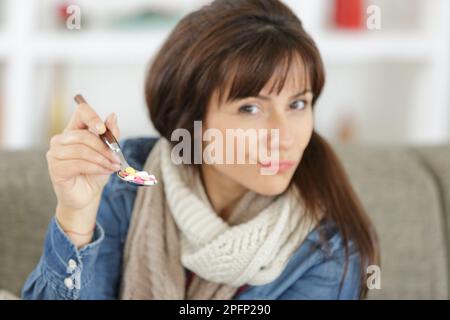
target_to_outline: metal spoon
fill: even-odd
[[[135,185],[142,186],[151,186],[157,184],[156,178],[144,171],[138,171],[130,166],[123,155],[122,151],[118,142],[110,130],[107,127],[105,133],[99,135],[100,139],[107,145],[109,149],[113,152],[119,157],[121,164],[121,169],[116,173],[119,178],[124,181]],[[84,103],[88,104],[82,95],[78,94],[73,99],[79,104]]]

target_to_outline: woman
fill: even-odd
[[[305,33],[299,20],[288,7],[276,0],[217,0],[182,19],[170,35],[151,65],[146,81],[146,101],[153,124],[161,135],[160,139],[139,138],[122,141],[124,152],[132,167],[147,170],[159,179],[158,185],[148,188],[139,188],[124,183],[111,173],[118,170],[117,161],[96,135],[105,132],[105,125],[119,138],[116,115],[112,114],[103,122],[87,103],[78,107],[64,132],[52,138],[47,157],[50,175],[58,201],[55,217],[50,224],[41,260],[24,285],[22,296],[31,299],[352,299],[366,297],[366,266],[378,263],[378,250],[374,231],[337,158],[327,142],[314,131],[313,108],[323,88],[325,77],[321,57],[313,40]],[[268,131],[276,133],[235,145],[226,130],[233,130],[240,132]],[[216,161],[219,153],[227,156],[239,153],[245,161]],[[249,151],[255,144],[277,158],[265,158]],[[178,144],[185,133],[192,137],[180,152]],[[179,165],[173,157],[177,152],[185,161]],[[276,171],[263,174],[263,168]],[[202,121],[198,132],[197,121]]]

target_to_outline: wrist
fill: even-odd
[[[85,245],[89,244],[92,240],[94,235],[95,229],[95,225],[94,223],[94,227],[90,230],[86,232],[81,232],[69,229],[69,228],[59,221],[58,215],[55,215],[55,219],[60,228],[66,235],[75,246],[79,249]]]
[[[86,207],[80,209],[76,209],[64,206],[58,203],[56,209],[56,217],[57,221],[61,227],[65,231],[69,231],[75,235],[86,236],[94,230],[96,222],[96,216],[99,204],[99,201],[94,201]]]

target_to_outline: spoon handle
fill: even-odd
[[[122,170],[125,170],[129,165],[126,160],[121,150],[120,146],[118,142],[110,130],[106,127],[106,129],[105,133],[99,135],[100,139],[120,158]],[[74,98],[74,100],[79,104],[84,103],[88,104],[84,98],[81,94],[77,94]]]

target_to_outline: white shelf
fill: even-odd
[[[433,54],[433,47],[429,39],[425,35],[421,35],[404,33],[393,34],[350,32],[330,32],[316,35],[315,40],[323,56],[326,61],[335,63],[346,62],[374,62],[386,60],[397,60],[397,62],[424,62],[432,60]]]
[[[38,61],[51,62],[55,61],[101,63],[117,62],[144,63],[148,61],[150,56],[156,53],[169,33],[169,30],[162,30],[157,32],[151,32],[143,34],[138,34],[118,33],[114,34],[106,33],[91,33],[84,35],[58,34],[41,34],[36,37],[34,51],[34,56]]]
[[[148,60],[159,48],[170,32],[170,29],[161,29],[151,32],[139,33],[115,32],[117,33],[97,32],[81,33],[71,32],[39,33],[30,40],[33,50],[29,53],[33,60],[50,63],[57,62],[99,63],[122,62],[142,63]],[[319,34],[314,38],[325,60],[332,63],[349,62],[375,62],[385,60],[397,60],[401,62],[424,62],[432,60],[433,54],[433,47],[428,37],[414,34],[374,35],[364,33],[340,32]],[[0,58],[4,60],[14,53],[14,41],[5,34],[0,34]]]
[[[139,63],[147,61],[152,54],[156,53],[162,43],[170,31],[162,30],[161,31],[139,34],[117,33],[113,34],[109,33],[103,33],[73,34],[68,32],[49,34],[42,33],[37,35],[31,39],[28,45],[33,50],[29,54],[33,61],[53,63],[54,62],[104,63],[117,62],[124,62]],[[14,40],[4,35],[0,35],[0,57],[5,61],[14,54]]]

